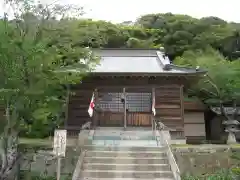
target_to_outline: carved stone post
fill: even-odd
[[[227,144],[233,144],[237,143],[235,133],[240,131],[238,127],[240,123],[236,120],[227,120],[222,123],[225,125],[225,131],[229,133],[228,134]]]
[[[229,133],[228,134],[227,144],[233,144],[237,143],[235,133],[240,131],[239,127],[238,127],[240,124],[240,122],[237,120],[236,119],[239,113],[239,111],[235,103],[233,107],[227,108],[223,107],[222,103],[221,106],[222,107],[211,107],[211,110],[217,114],[226,117],[226,120],[222,123],[225,127],[225,132]],[[229,116],[229,114],[231,115],[233,116]]]

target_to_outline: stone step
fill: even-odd
[[[85,170],[81,172],[80,178],[115,178],[141,178],[152,179],[150,180],[157,178],[173,178],[173,175],[171,171],[139,171],[133,170],[135,171],[130,170],[126,171],[125,169],[124,171],[118,170]]]
[[[141,171],[169,171],[171,170],[169,165],[167,164],[115,164],[97,163],[84,163],[82,167],[83,170],[118,170],[124,171],[127,170],[136,171],[134,170]]]
[[[106,157],[84,157],[84,159],[83,163],[101,163],[112,164],[110,163],[119,164],[139,164],[167,164],[168,162],[167,156],[166,158],[152,157],[143,157],[139,158],[127,157],[116,158]]]
[[[100,136],[115,137],[134,137],[132,138],[137,137],[135,138],[139,137],[143,137],[152,136],[152,138],[155,134],[151,132],[152,133],[146,133],[142,132],[138,133],[140,132],[134,133],[135,132],[131,133],[127,132],[123,133],[125,132],[121,133],[123,132],[115,133],[111,133],[107,132],[97,133],[95,131],[94,135],[95,137]]]
[[[92,143],[93,145],[110,146],[118,146],[135,147],[145,146],[152,147],[157,147],[158,145],[157,141],[155,140],[93,140]]]
[[[113,136],[105,135],[107,136],[101,135],[96,135],[98,136],[94,136],[93,139],[96,140],[154,140],[157,139],[153,136],[151,135],[147,135],[131,136],[124,135],[118,136]]]
[[[136,158],[147,157],[166,157],[166,153],[157,151],[87,151],[85,155],[87,157],[91,157],[95,156],[100,157],[132,157]]]
[[[98,178],[88,177],[84,177],[80,179],[80,178],[77,180],[113,180],[113,178]],[[114,178],[114,180],[149,180],[149,179],[143,178]],[[153,178],[155,179],[151,179],[152,180],[174,180],[174,178]]]
[[[95,130],[94,135],[116,135],[114,136],[119,135],[117,136],[122,135],[136,136],[141,135],[152,135],[154,134],[152,130],[137,131],[125,130],[127,131],[119,130]]]
[[[152,151],[157,152],[155,151],[161,152],[165,152],[167,149],[168,148],[163,146],[155,147],[149,147],[145,146],[133,147],[115,146],[104,146],[98,145],[100,146],[94,145],[88,145],[84,146],[84,149],[91,151],[91,150],[106,151],[137,151],[135,152],[141,151],[145,151],[150,152]]]

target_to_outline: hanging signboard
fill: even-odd
[[[54,135],[53,150],[53,154],[57,156],[65,157],[66,147],[67,135],[67,131],[65,130],[55,130]]]

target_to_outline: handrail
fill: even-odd
[[[179,168],[175,159],[169,143],[167,139],[165,137],[162,130],[166,127],[168,127],[163,124],[164,123],[158,122],[158,124],[154,118],[154,125],[155,127],[154,128],[156,132],[158,130],[160,134],[160,142],[164,144],[167,148],[167,155],[174,177],[175,180],[181,180],[181,177]],[[155,137],[157,140],[158,142],[158,139],[155,131]],[[158,125],[159,123],[159,129],[157,129]]]
[[[92,128],[91,127],[91,122],[89,121],[85,123],[84,123],[81,128],[81,130],[88,129]]]
[[[81,172],[81,170],[83,163],[84,158],[86,154],[86,150],[84,150],[80,155],[74,171],[72,178],[72,180],[78,180],[79,178],[79,176]]]
[[[86,137],[84,135],[86,134],[83,134],[81,135],[82,132],[81,131],[87,129],[89,129],[90,132],[91,126],[91,122],[89,121],[87,122],[82,125],[78,138],[77,144],[77,148],[79,148],[80,152],[80,154],[76,165],[75,168],[72,178],[72,180],[78,180],[79,178],[79,176],[81,172],[81,168],[83,164],[83,160],[86,154],[87,150],[83,150],[82,146],[84,146],[85,140]],[[81,137],[82,136],[84,137]]]

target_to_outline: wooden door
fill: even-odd
[[[149,88],[127,88],[126,91],[126,108],[127,113],[126,117],[127,121],[127,126],[151,126],[151,118],[152,114],[151,112],[152,96],[151,89]]]
[[[151,118],[151,113],[134,112],[127,112],[127,125],[130,126],[151,126],[152,121]]]
[[[96,104],[97,120],[96,118],[97,124],[98,126],[102,126],[102,127],[106,126],[119,127],[123,127],[124,123],[124,103],[121,101],[122,91],[124,89],[120,88],[109,88],[107,89],[98,89],[98,95]]]

